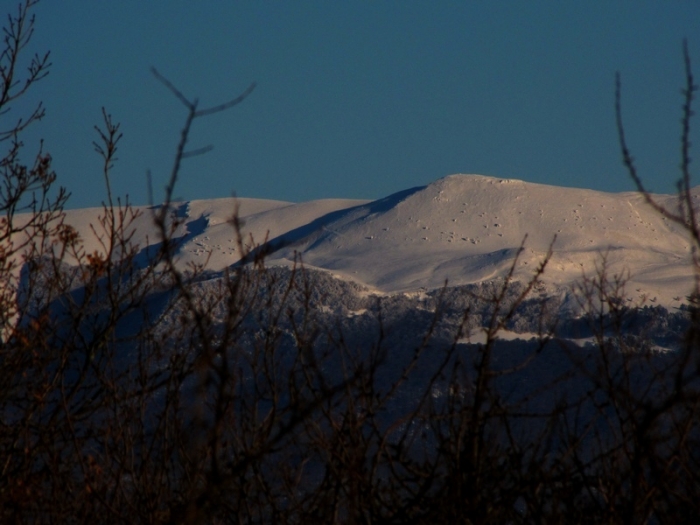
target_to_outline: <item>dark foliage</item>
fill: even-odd
[[[690,306],[675,313],[659,307],[624,307],[621,279],[607,274],[604,265],[574,292],[578,307],[565,314],[541,280],[551,251],[526,283],[511,278],[412,296],[372,297],[356,286],[304,268],[300,261],[292,269],[266,268],[263,250],[242,238],[239,219],[233,209],[230,223],[247,263],[213,274],[200,265],[183,269],[176,263],[178,212],[171,201],[181,162],[204,151],[185,148],[193,120],[236,106],[252,89],[216,107],[201,109],[155,71],[156,76],[186,108],[187,115],[164,203],[151,211],[160,242],[146,257],[131,238],[138,211],[111,194],[110,174],[121,133],[106,111],[94,147],[103,160],[107,199],[93,232],[102,248],[91,253],[63,215],[67,192],[56,188],[50,157],[40,150],[31,164],[21,162],[23,129],[44,115],[41,105],[25,117],[12,115],[9,105],[48,73],[48,55],[33,57],[23,71],[19,65],[33,29],[34,0],[25,0],[8,19],[0,65],[0,115],[14,123],[0,130],[0,142],[6,146],[0,166],[0,519],[9,523],[677,523],[700,514],[700,365],[698,289],[690,290]],[[687,82],[684,94],[682,148],[683,158],[678,210],[665,210],[644,190],[624,141],[618,90],[618,115],[624,162],[650,203],[685,228],[697,249],[700,241],[689,193],[688,131],[695,88],[686,51]],[[503,338],[506,331],[522,333],[520,341]]]

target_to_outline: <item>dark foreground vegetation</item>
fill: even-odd
[[[160,242],[146,260],[131,239],[136,210],[110,194],[109,175],[120,136],[119,127],[106,112],[94,146],[103,160],[107,199],[93,234],[101,239],[101,251],[88,253],[76,232],[64,220],[65,190],[57,188],[49,154],[40,150],[28,164],[21,133],[43,115],[43,108],[18,117],[9,106],[49,72],[49,55],[24,58],[23,50],[32,35],[34,1],[27,0],[7,18],[0,64],[0,214],[0,523],[680,523],[700,514],[700,340],[696,290],[689,290],[689,306],[681,312],[623,307],[623,280],[606,272],[603,258],[597,274],[583,280],[576,291],[580,308],[576,318],[563,318],[540,282],[548,257],[525,284],[506,278],[489,283],[433,292],[423,299],[365,297],[355,286],[297,266],[293,269],[265,268],[264,252],[247,250],[234,209],[230,223],[251,263],[211,274],[198,265],[183,270],[175,264],[179,224],[170,202],[181,162],[191,155],[185,148],[192,120],[235,106],[250,92],[216,107],[200,109],[160,75],[155,75],[188,109],[164,203],[151,211]],[[678,209],[657,209],[685,227],[694,247],[700,247],[700,231],[690,195],[689,121],[695,88],[687,54]],[[624,140],[618,83],[618,119],[624,163],[648,200]],[[527,342],[498,339],[503,330],[535,333]],[[484,340],[475,343],[467,337],[480,327]],[[572,336],[589,338],[586,345],[570,343]]]

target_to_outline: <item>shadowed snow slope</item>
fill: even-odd
[[[345,274],[385,292],[438,287],[447,279],[454,285],[476,282],[504,275],[508,270],[525,236],[525,249],[518,262],[515,275],[524,278],[532,272],[545,255],[555,235],[554,252],[544,280],[559,284],[570,284],[581,279],[583,274],[592,275],[605,254],[610,275],[630,271],[631,281],[625,289],[634,301],[645,293],[648,300],[672,304],[674,296],[684,298],[692,285],[688,238],[682,231],[650,208],[638,193],[611,194],[587,190],[557,187],[479,176],[452,175],[422,188],[408,191],[349,210],[325,222],[311,233],[294,240],[273,254],[273,258],[291,258],[294,250],[299,252],[307,264]],[[661,196],[663,201],[673,205],[673,197]]]
[[[326,269],[341,277],[350,278],[385,293],[443,286],[446,279],[452,285],[477,282],[505,275],[526,235],[525,248],[517,263],[516,277],[525,278],[535,270],[555,236],[554,255],[548,266],[543,280],[560,285],[574,284],[584,275],[593,275],[605,256],[609,275],[630,273],[626,291],[629,298],[677,306],[692,288],[689,240],[681,229],[651,209],[638,193],[609,193],[544,185],[473,175],[451,175],[422,188],[406,190],[377,201],[323,200],[298,204],[238,198],[245,233],[259,243],[269,238],[265,248],[270,254],[269,264],[288,264],[298,252],[306,265]],[[180,256],[181,262],[202,261],[210,254],[209,267],[218,270],[239,260],[233,231],[227,220],[234,208],[233,198],[181,203],[177,213],[184,218]],[[89,238],[87,223],[96,217],[95,210],[72,210],[67,218]],[[142,246],[156,242],[146,214],[138,226],[137,239]],[[658,200],[673,208],[674,196],[658,196]]]

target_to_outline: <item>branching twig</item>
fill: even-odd
[[[179,173],[182,160],[186,158],[202,154],[209,151],[213,148],[209,146],[190,151],[185,151],[185,147],[189,136],[191,126],[194,119],[210,115],[221,112],[233,107],[243,101],[255,88],[256,84],[252,83],[243,93],[224,103],[200,110],[197,109],[199,102],[197,98],[190,100],[165,77],[154,68],[150,68],[153,74],[188,110],[188,115],[181,131],[181,138],[177,147],[174,164],[166,189],[166,194],[161,214],[167,213],[167,210],[172,199],[174,189]]]

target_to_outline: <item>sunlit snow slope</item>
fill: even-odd
[[[593,275],[605,257],[610,275],[630,272],[626,292],[632,301],[644,299],[649,303],[676,305],[684,301],[692,286],[689,241],[683,230],[650,208],[638,193],[609,193],[528,183],[474,175],[451,175],[424,187],[406,190],[376,201],[324,200],[298,204],[238,198],[246,236],[251,234],[256,244],[266,241],[270,264],[287,264],[299,253],[306,265],[326,269],[341,277],[350,278],[382,292],[408,291],[442,286],[447,279],[451,285],[471,283],[505,275],[526,235],[525,248],[517,263],[516,277],[527,278],[543,258],[555,236],[554,253],[543,280],[565,286],[581,280],[583,275]],[[203,261],[210,253],[209,266],[218,270],[239,260],[232,228],[226,223],[234,208],[233,198],[179,203],[178,214],[184,219],[180,261]],[[68,219],[90,238],[88,223],[95,220],[95,210],[73,210]],[[137,239],[142,245],[156,242],[147,212],[138,224]],[[674,209],[674,196],[658,196],[658,200]]]

